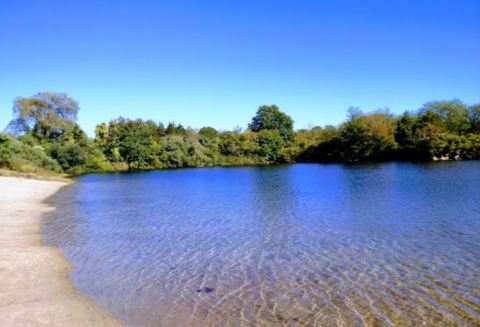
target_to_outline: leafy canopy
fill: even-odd
[[[53,139],[74,128],[79,108],[79,103],[64,93],[57,93],[43,92],[27,98],[19,97],[14,101],[13,112],[14,117],[7,127],[7,129],[17,135],[23,135],[31,133],[38,139]]]
[[[451,133],[465,134],[470,130],[470,125],[469,108],[461,101],[457,99],[454,99],[449,101],[433,101],[425,103],[422,109],[420,109],[420,114],[425,114],[432,113],[436,115],[440,118],[441,122],[439,125]]]
[[[280,111],[276,105],[264,105],[260,106],[256,114],[249,125],[249,129],[255,132],[259,132],[263,130],[277,130],[281,136],[285,141],[293,141],[293,121],[291,117],[284,113]]]

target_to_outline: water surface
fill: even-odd
[[[59,209],[47,218],[44,231],[46,244],[60,246],[73,266],[72,279],[80,292],[91,297],[115,316],[132,326],[344,326],[451,325],[474,326],[480,324],[480,162],[451,162],[425,165],[402,163],[356,166],[332,165],[297,165],[261,168],[225,168],[191,169],[130,174],[90,175],[79,178],[76,184],[67,187],[51,200]]]

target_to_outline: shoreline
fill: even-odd
[[[40,230],[42,223],[42,214],[55,209],[43,202],[68,183],[57,181],[46,181],[14,177],[0,177],[0,320],[4,326],[123,326],[121,322],[113,318],[92,300],[83,296],[77,292],[69,277],[72,267],[65,258],[61,249],[43,245]]]

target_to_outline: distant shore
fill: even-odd
[[[43,202],[67,183],[59,181],[44,181],[14,177],[6,177],[0,176],[0,317],[1,325],[5,327],[10,326],[121,326],[122,324],[111,317],[91,300],[78,294],[69,278],[71,267],[64,257],[60,249],[43,245],[39,231],[41,224],[41,214],[54,209]]]

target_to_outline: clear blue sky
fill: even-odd
[[[91,136],[96,123],[120,116],[178,122],[196,128],[207,125],[222,129],[230,129],[236,126],[245,128],[259,105],[276,103],[295,120],[295,128],[338,123],[344,120],[348,106],[358,106],[367,111],[387,106],[395,113],[418,108],[427,100],[459,98],[470,104],[480,101],[480,1],[409,0],[369,1],[316,0],[168,1],[136,1],[0,0],[0,125],[2,129],[11,117],[12,101],[18,96],[29,96],[41,91],[64,91],[80,102],[79,122]]]

